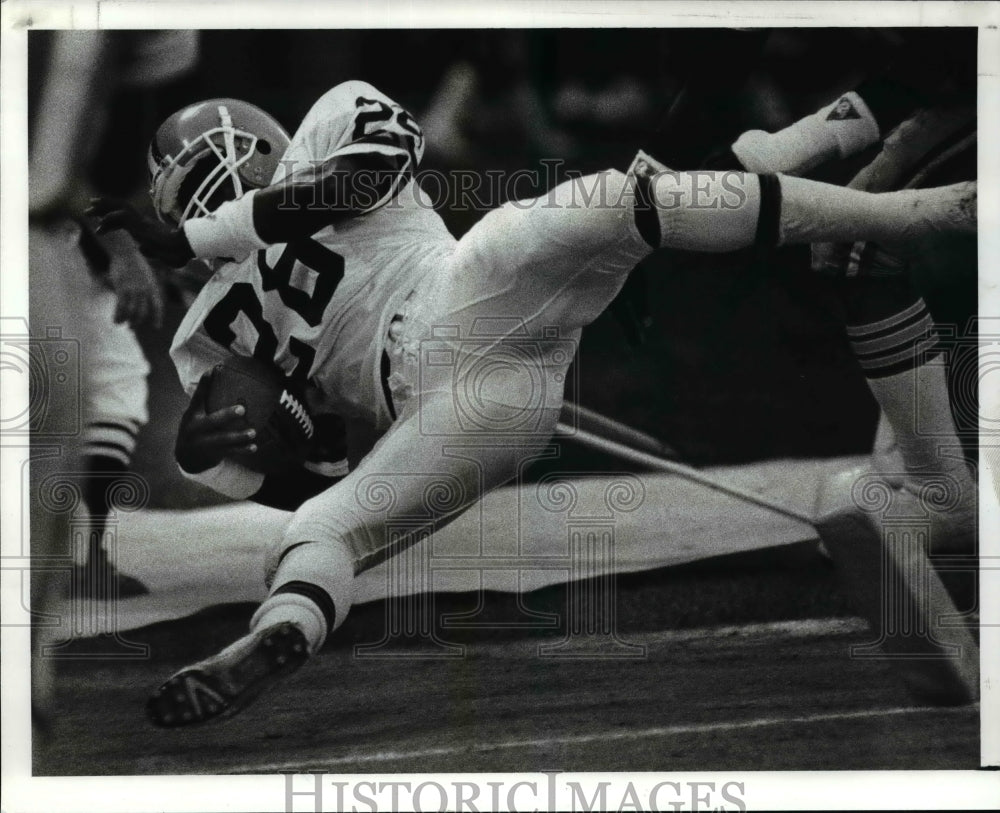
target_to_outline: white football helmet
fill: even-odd
[[[286,131],[274,118],[256,106],[240,100],[221,98],[189,105],[167,118],[158,129],[149,147],[148,160],[151,182],[150,192],[157,215],[161,220],[180,226],[189,218],[208,214],[225,201],[237,199],[249,190],[268,186],[290,141]]]

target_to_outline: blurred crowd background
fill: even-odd
[[[102,128],[95,125],[95,159],[89,168],[93,191],[144,201],[147,144],[159,120],[187,103],[219,95],[246,99],[271,112],[291,132],[320,94],[345,79],[366,79],[408,108],[424,128],[428,146],[423,168],[442,170],[538,170],[544,161],[562,159],[568,169],[626,168],[638,147],[679,169],[689,169],[747,129],[777,130],[821,106],[868,75],[892,64],[905,37],[900,31],[847,29],[561,30],[204,31],[145,37],[139,31],[108,34],[133,43],[127,52],[136,65],[115,67],[133,78],[119,82]],[[871,448],[878,412],[846,344],[841,323],[831,315],[809,269],[808,249],[786,250],[765,273],[748,274],[744,262],[729,257],[693,258],[670,252],[657,253],[624,292],[615,313],[607,313],[586,331],[569,397],[661,438],[683,459],[698,465],[864,452]],[[179,297],[168,298],[162,327],[140,326],[139,336],[151,365],[151,422],[141,435],[134,467],[151,480],[154,504],[175,507],[211,502],[216,498],[179,478],[173,465],[171,444],[185,402],[166,352],[184,308]],[[905,76],[919,83],[946,77],[956,66],[975,62],[975,29],[926,29],[904,33],[927,42],[919,64],[907,63]],[[959,336],[976,309],[976,279],[931,266],[915,270],[929,306],[940,323],[955,326]],[[143,77],[143,63],[156,64],[156,48],[181,56],[185,69],[161,81]],[[618,462],[593,458],[565,444],[560,469],[623,468]],[[458,236],[484,213],[444,207],[440,213]],[[824,169],[825,179],[844,182],[871,156]],[[39,54],[46,32],[31,32],[32,54]]]

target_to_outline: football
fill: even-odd
[[[304,459],[314,433],[314,425],[301,394],[277,368],[247,357],[233,356],[216,366],[206,396],[206,411],[211,412],[239,404],[245,407],[248,426],[256,431],[257,452],[251,453],[244,452],[233,454],[230,458],[255,471],[267,474],[281,473],[293,469]]]

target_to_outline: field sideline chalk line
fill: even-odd
[[[406,751],[389,751],[339,756],[320,761],[259,764],[248,769],[245,765],[231,773],[269,773],[295,771],[307,772],[321,770],[328,773],[331,767],[350,764],[369,764],[438,756],[452,756],[471,753],[482,754],[513,749],[585,744],[728,731],[736,731],[784,725],[897,716],[927,713],[951,714],[978,711],[979,704],[954,707],[898,707],[829,713],[795,717],[767,717],[743,721],[658,727],[633,731],[611,732],[477,744],[468,743],[458,746],[439,747]]]
[[[587,744],[595,742],[628,741],[661,737],[757,729],[775,726],[809,724],[845,720],[857,720],[931,713],[948,714],[977,712],[980,704],[955,707],[910,706],[823,713],[803,716],[754,718],[750,720],[655,727],[631,731],[607,732],[535,739],[522,739],[478,744],[470,743],[405,751],[387,751],[334,756],[324,760],[305,760],[276,763],[245,764],[226,772],[239,774],[326,770],[338,766],[356,764],[375,764],[402,760],[473,753],[482,754],[515,749]],[[867,627],[859,618],[834,618],[762,623],[695,630],[680,630],[648,636],[654,638],[682,638],[741,637],[754,634],[776,634],[793,638],[855,632]]]

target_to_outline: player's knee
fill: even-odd
[[[531,265],[536,260],[541,267],[551,265],[552,254],[567,252],[580,255],[583,246],[596,246],[621,238],[621,225],[631,218],[634,205],[634,188],[624,173],[616,169],[608,169],[567,180],[553,187],[539,197],[509,202],[498,210],[497,221],[502,228],[493,228],[493,233],[503,237],[503,250],[508,257],[512,249],[522,255],[521,263]],[[516,241],[512,246],[511,237]]]

